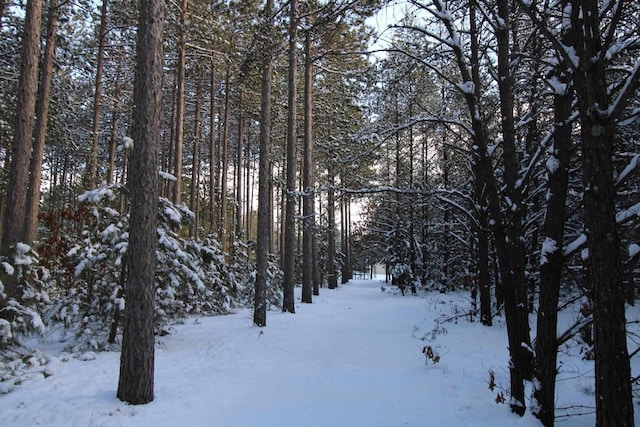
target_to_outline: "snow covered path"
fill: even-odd
[[[52,376],[28,381],[9,394],[0,396],[0,426],[239,426],[317,427],[333,426],[539,426],[529,413],[522,419],[510,413],[506,405],[494,403],[495,395],[487,387],[489,369],[495,370],[497,381],[506,377],[506,335],[503,328],[485,328],[476,323],[458,322],[454,332],[447,333],[448,324],[434,330],[434,319],[465,304],[459,295],[402,296],[380,289],[381,281],[353,281],[335,290],[323,289],[312,305],[297,303],[295,315],[269,311],[266,328],[252,327],[251,312],[247,310],[234,315],[188,320],[171,335],[158,338],[156,356],[155,401],[145,406],[127,406],[116,399],[119,353],[102,353],[90,361],[57,357]],[[441,355],[440,363],[426,365],[420,350],[424,344],[431,344]],[[566,420],[563,426],[591,425],[592,417]]]

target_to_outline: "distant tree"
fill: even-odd
[[[141,0],[137,42],[136,76],[134,90],[134,120],[133,129],[134,149],[131,161],[131,207],[130,232],[127,259],[127,280],[125,286],[126,302],[119,382],[117,395],[120,400],[133,404],[146,404],[154,399],[154,307],[157,234],[156,221],[158,202],[158,172],[157,155],[160,136],[163,58],[164,0]]]

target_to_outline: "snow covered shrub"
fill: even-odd
[[[229,274],[228,278],[230,289],[236,297],[235,305],[239,307],[252,307],[255,293],[255,283],[256,271],[255,258],[251,253],[254,249],[253,245],[237,240],[234,244],[229,265]],[[281,307],[282,303],[283,287],[283,273],[278,266],[274,257],[275,256],[271,256],[268,261],[267,274],[267,309],[271,309],[271,307]]]
[[[233,304],[229,297],[225,256],[217,240],[211,235],[201,242],[180,238],[179,231],[184,226],[189,226],[195,219],[195,215],[184,205],[174,205],[167,199],[161,198],[158,229],[159,244],[157,249],[156,300],[157,322],[166,323],[177,317],[182,317],[188,314],[205,314],[226,313],[232,308]]]
[[[72,330],[83,349],[91,348],[96,350],[105,348],[109,325],[121,305],[120,297],[122,286],[122,269],[128,241],[128,223],[126,217],[111,206],[123,188],[118,185],[109,185],[103,184],[100,188],[86,192],[78,197],[88,215],[88,220],[80,224],[82,228],[78,239],[69,249],[66,254],[66,259],[73,267],[74,283],[66,288],[58,300],[51,317]]]
[[[47,269],[39,265],[39,257],[31,247],[22,243],[17,243],[8,256],[0,257],[0,304],[3,320],[0,326],[0,347],[18,341],[18,336],[35,333],[44,335],[45,327],[42,315],[51,303],[47,291],[49,275]],[[14,288],[12,295],[8,295],[5,286]]]

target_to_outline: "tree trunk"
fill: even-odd
[[[120,64],[117,65],[114,97],[114,105],[112,113],[111,135],[110,142],[108,162],[107,179],[107,183],[111,185],[114,181],[115,169],[115,162],[117,145],[120,108],[121,82],[120,81],[121,73]]]
[[[197,77],[195,98],[194,137],[192,159],[192,169],[190,195],[190,209],[195,215],[195,221],[190,227],[190,237],[194,239],[198,239],[199,218],[200,220],[199,207],[199,191],[200,169],[200,151],[201,127],[202,90],[202,82],[199,76],[195,76]]]
[[[210,100],[209,123],[209,129],[210,131],[209,140],[209,211],[210,230],[215,230],[216,210],[216,172],[217,174],[216,161],[215,124],[215,116],[216,112],[215,103],[215,89],[216,85],[215,76],[215,61],[214,57],[211,58],[210,85]]]
[[[572,126],[569,120],[572,110],[573,95],[566,88],[564,93],[555,93],[554,98],[554,122],[556,126],[553,137],[553,153],[548,162],[548,196],[544,226],[543,258],[540,267],[540,290],[537,323],[535,377],[533,395],[538,404],[535,414],[546,427],[554,426],[555,414],[555,386],[557,371],[557,321],[559,296],[564,262],[562,250],[564,239],[566,198],[568,185],[568,175],[572,137]],[[558,81],[568,84],[567,68],[563,67],[558,69]]]
[[[296,112],[297,98],[297,32],[298,8],[297,0],[290,0],[290,7],[288,85],[288,113],[287,120],[286,171],[285,218],[283,258],[284,286],[283,305],[283,312],[295,313],[294,287],[295,283],[295,200],[296,183],[295,182],[297,130],[297,116]]]
[[[302,302],[311,304],[314,284],[313,269],[315,263],[313,246],[314,242],[315,216],[314,207],[315,187],[313,170],[314,166],[313,133],[313,64],[311,56],[311,33],[307,30],[305,40],[304,98],[304,153],[303,176],[303,258],[302,293]]]
[[[229,127],[229,122],[231,105],[230,100],[230,94],[231,64],[227,65],[225,84],[225,103],[223,121],[223,130],[220,142],[220,158],[221,164],[220,187],[220,212],[218,233],[219,239],[223,249],[226,248],[227,222],[227,206],[228,172],[229,156],[228,149]]]
[[[496,239],[496,244],[505,255],[500,261],[501,266],[508,267],[503,270],[502,277],[505,296],[505,316],[510,336],[510,350],[512,354],[513,369],[511,371],[512,390],[524,390],[524,385],[519,384],[524,380],[531,380],[533,376],[533,357],[531,346],[527,305],[527,289],[525,277],[525,241],[522,220],[525,214],[521,191],[518,185],[518,177],[519,164],[516,151],[513,91],[513,82],[510,39],[510,0],[497,0],[497,6],[499,22],[496,28],[498,72],[498,85],[500,97],[500,103],[505,191],[504,198],[508,201],[507,205],[511,208],[506,211],[504,223],[496,221],[500,228],[504,227],[506,234],[505,239]],[[512,393],[511,409],[516,413],[523,416],[525,408],[524,391],[521,397]],[[493,210],[498,210],[497,205]]]
[[[55,48],[56,31],[59,13],[58,0],[51,0],[48,8],[46,45],[42,61],[42,66],[36,106],[36,117],[34,137],[30,163],[29,186],[26,204],[25,241],[29,243],[36,241],[37,237],[41,190],[42,168],[49,107],[49,103]]]
[[[236,175],[236,186],[235,190],[236,194],[235,231],[235,239],[242,239],[243,223],[242,213],[243,209],[243,188],[242,183],[243,171],[242,167],[243,145],[243,141],[245,137],[244,132],[244,118],[242,94],[242,89],[240,89],[238,112],[238,130],[236,150]]]
[[[175,148],[174,175],[176,179],[174,183],[173,204],[181,204],[182,183],[183,153],[185,104],[186,54],[186,42],[187,34],[186,25],[188,5],[188,0],[182,0],[180,10],[180,21],[178,31],[178,51],[177,74],[176,103],[175,143]]]
[[[270,146],[271,118],[271,99],[273,60],[272,52],[270,47],[265,47],[262,51],[262,81],[259,146],[260,144],[259,163],[258,214],[256,258],[257,269],[255,283],[254,310],[253,323],[257,326],[262,327],[266,326],[266,308],[267,304],[266,295],[268,271],[268,259],[271,237],[271,193]],[[273,32],[273,0],[267,0],[264,13],[265,27],[263,37],[266,45],[268,43]]]
[[[328,289],[334,289],[338,287],[337,274],[335,266],[336,243],[335,236],[335,179],[333,165],[333,159],[330,158],[327,176],[328,181],[327,216],[327,231],[328,235],[327,260],[327,271]]]
[[[96,70],[94,94],[93,118],[92,133],[92,143],[90,156],[88,173],[86,179],[87,184],[89,188],[93,188],[98,184],[97,169],[98,150],[100,135],[100,119],[102,88],[102,77],[104,65],[104,55],[106,40],[107,12],[108,8],[108,0],[103,0],[101,8],[101,18],[98,31],[98,39],[99,43]]]
[[[119,399],[131,404],[146,404],[154,399],[154,298],[157,236],[156,223],[158,204],[158,174],[157,155],[160,138],[163,61],[164,2],[160,0],[141,0],[137,42],[137,57],[134,92],[134,114],[133,137],[135,143],[132,156],[131,203],[130,235],[126,260],[127,264],[126,303],[119,380],[117,395]]]
[[[9,171],[0,253],[5,254],[17,243],[26,240],[24,235],[26,216],[27,189],[29,181],[29,167],[34,127],[34,118],[38,81],[38,75],[42,6],[42,0],[28,0],[24,25],[24,34],[22,42],[21,65],[18,87],[14,138],[11,150],[11,162]],[[5,283],[5,292],[8,298],[17,296],[15,286]]]
[[[583,163],[584,203],[584,216],[589,256],[587,261],[593,311],[595,366],[596,426],[634,426],[630,364],[627,348],[624,291],[618,230],[616,220],[614,177],[612,158],[614,141],[616,137],[616,117],[607,112],[610,105],[606,70],[608,59],[601,55],[602,50],[600,18],[597,2],[582,0],[572,3],[573,9],[571,18],[574,42],[579,61],[574,77],[574,81],[580,115]],[[636,83],[639,76],[635,73]]]

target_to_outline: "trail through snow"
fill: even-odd
[[[273,311],[268,313],[266,329],[253,326],[249,309],[233,315],[206,318],[188,319],[172,335],[156,338],[155,399],[151,404],[136,406],[126,405],[116,398],[119,362],[119,352],[84,356],[85,361],[61,353],[53,357],[52,375],[27,381],[8,394],[0,396],[0,426],[239,426],[319,427],[330,426],[538,426],[539,422],[528,412],[523,419],[510,413],[507,405],[494,402],[500,385],[508,385],[506,332],[503,325],[491,328],[463,320],[441,324],[436,319],[469,309],[464,294],[432,294],[403,297],[392,289],[382,292],[380,280],[356,280],[335,290],[322,289],[312,304],[297,303],[295,315]],[[593,414],[561,420],[561,426],[594,425]],[[440,357],[440,363],[426,363],[421,348],[429,344]],[[494,370],[498,389],[489,391],[489,370]],[[570,398],[583,395],[583,390],[565,390]],[[56,343],[44,343],[42,352],[52,351]]]

